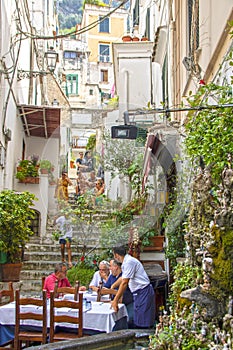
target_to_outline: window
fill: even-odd
[[[78,95],[78,75],[76,74],[68,74],[70,75],[66,75],[66,86],[65,88],[66,92],[66,96],[73,95]]]
[[[133,26],[139,25],[139,0],[136,0],[135,2],[135,6],[133,10]]]
[[[90,89],[89,91],[89,95],[93,96],[93,89]]]
[[[109,19],[108,17],[103,19],[103,17],[101,16],[99,16],[99,21],[101,21],[99,25],[99,32],[108,33],[109,33]]]
[[[67,59],[76,59],[77,55],[77,53],[75,52],[69,51],[65,51],[64,54],[64,58]]]
[[[101,70],[100,73],[100,81],[103,82],[108,82],[108,70]]]
[[[109,45],[105,44],[100,44],[99,47],[99,61],[102,62],[109,62],[110,60],[110,49]]]
[[[147,9],[146,21],[146,25],[145,38],[146,36],[149,40],[150,36],[150,9]]]
[[[189,52],[189,56],[192,56],[194,52],[199,46],[199,1],[197,0],[188,0],[188,38]]]
[[[163,99],[162,99],[165,106],[167,106],[169,105],[168,96],[168,67],[167,60],[167,56],[166,54],[164,61],[162,69],[162,91]]]

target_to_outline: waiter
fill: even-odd
[[[126,253],[126,248],[122,247],[114,247],[113,250],[114,259],[122,263],[122,279],[117,293],[114,299],[111,303],[113,308],[117,313],[119,300],[128,286],[131,291],[133,295],[134,301],[134,323],[136,327],[141,328],[149,328],[153,326],[155,321],[155,297],[153,288],[150,282],[149,278],[144,269],[143,266],[139,260]]]

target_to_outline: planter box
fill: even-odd
[[[147,246],[143,248],[143,251],[163,251],[164,247],[163,248],[164,242],[164,238],[166,237],[162,236],[153,236],[155,237],[150,237],[150,240],[149,238],[151,245],[149,246]]]
[[[39,184],[40,180],[40,178],[38,177],[26,177],[25,179],[21,180],[19,180],[20,183],[31,184]]]

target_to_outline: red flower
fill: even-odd
[[[86,259],[85,258],[83,255],[80,259],[81,263],[82,262]]]
[[[200,85],[206,85],[204,80],[202,78],[199,82]]]
[[[95,264],[96,266],[97,262],[96,260],[95,260],[93,260],[93,264]]]

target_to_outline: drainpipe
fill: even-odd
[[[125,108],[124,110],[128,111],[129,109],[129,73],[127,69],[124,73],[125,78],[124,81],[125,85],[124,83],[125,87],[124,85],[125,91]]]
[[[121,87],[122,94],[121,92],[122,99],[121,97],[122,102],[119,106],[119,115],[118,122],[120,123],[124,122],[124,112],[128,111],[129,109],[129,71],[127,70],[122,70],[122,89]]]

